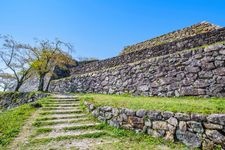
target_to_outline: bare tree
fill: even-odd
[[[56,67],[62,68],[69,64],[73,65],[75,62],[69,54],[70,51],[72,51],[72,47],[71,44],[63,42],[57,39],[53,42],[47,40],[37,41],[37,46],[32,46],[28,44],[21,44],[16,41],[10,36],[0,36],[3,41],[3,48],[0,49],[0,58],[4,64],[5,67],[12,73],[16,80],[16,84],[15,91],[18,91],[24,82],[31,77],[34,73],[38,74],[39,78],[39,82],[38,91],[44,91],[45,80],[48,75],[49,80],[46,87],[45,91],[48,90],[49,85],[54,76],[55,76],[54,71]],[[63,51],[68,49],[68,52]]]
[[[23,48],[22,44],[21,44],[17,42],[10,36],[0,36],[0,37],[3,41],[3,46],[0,50],[0,58],[4,64],[4,65],[13,75],[16,80],[16,85],[14,90],[17,91],[18,91],[21,86],[30,76],[30,72],[32,68],[31,68],[29,64],[31,60],[31,54],[28,50]]]
[[[15,78],[12,74],[1,72],[0,73],[0,88],[4,91],[11,90],[13,87],[15,83]]]

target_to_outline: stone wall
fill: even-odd
[[[198,34],[200,34],[212,31],[220,28],[220,27],[207,22],[203,22],[196,24],[186,28],[172,32],[163,35],[146,41],[133,45],[125,47],[121,54],[125,54],[136,51],[144,49],[153,47],[159,45],[177,40],[178,40],[189,37],[194,36]]]
[[[41,98],[49,96],[50,95],[46,93],[30,92],[9,92],[5,93],[0,93],[0,109],[8,109],[19,106],[23,104],[33,102]]]
[[[86,102],[85,104],[87,105],[90,112],[96,117],[100,120],[105,122],[112,126],[120,128],[130,129],[139,132],[143,132],[152,136],[157,137],[162,137],[167,140],[174,141],[179,141],[192,148],[200,148],[206,150],[213,150],[218,144],[225,149],[225,114],[217,114],[207,115],[193,114],[177,113],[169,112],[140,110],[136,111],[124,108],[113,108],[108,106],[100,107],[96,107],[92,104]]]
[[[225,28],[219,28],[221,29],[214,30],[210,32],[204,33],[189,37],[184,38],[180,40],[177,40],[172,42],[166,43],[152,47],[143,49],[123,55],[103,60],[94,62],[92,63],[80,65],[71,70],[71,74],[81,74],[90,72],[97,71],[121,65],[138,61],[145,59],[149,59],[153,57],[155,57],[176,53],[187,49],[191,49],[193,48],[211,44],[218,42],[225,41]]]
[[[153,58],[140,61],[134,63],[126,64],[100,71],[73,76],[68,78],[52,81],[49,90],[52,92],[79,92],[119,94],[124,93],[131,93],[135,95],[162,96],[213,96],[220,97],[225,96],[225,44],[221,43],[217,43],[209,46],[187,50],[180,52]]]

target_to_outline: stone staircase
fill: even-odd
[[[21,143],[22,139],[18,140],[21,141],[16,145],[20,149],[27,150],[25,149],[39,150],[74,149],[79,149],[83,150],[90,149],[94,149],[95,145],[104,144],[114,141],[108,139],[112,139],[112,137],[108,136],[106,132],[98,127],[101,125],[99,122],[95,121],[88,116],[80,107],[80,102],[77,97],[73,96],[59,95],[55,95],[44,102],[42,102],[43,107],[39,111],[38,109],[38,114],[36,118],[33,118],[32,127],[32,132],[29,136],[28,140],[22,142]]]

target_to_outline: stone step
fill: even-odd
[[[69,102],[65,101],[61,101],[57,102],[58,101],[55,101],[51,102],[46,102],[41,104],[80,104],[80,102],[78,101],[73,101]]]
[[[80,104],[44,104],[44,107],[73,107],[80,106]]]
[[[84,113],[80,113],[78,114],[53,114],[49,116],[50,117],[62,117],[75,116],[86,116],[88,115]],[[48,117],[48,116],[46,114],[46,117]]]
[[[71,130],[73,126],[74,128],[79,127],[86,127],[84,128],[93,127],[98,125],[101,123],[95,123],[91,122],[89,123],[80,124],[76,123],[69,123],[61,124],[53,125],[43,126],[46,128],[50,128],[59,130],[60,129],[66,129],[71,128]]]
[[[70,99],[72,100],[64,99],[49,99],[50,102],[74,102],[81,101],[78,99]]]
[[[81,107],[46,107],[42,108],[42,110],[69,110],[78,109]]]
[[[81,101],[78,99],[50,99],[52,98],[48,99],[51,101],[70,101],[68,102],[73,101]]]
[[[90,123],[89,118],[85,117],[87,118],[77,118],[73,119],[75,118],[70,119],[72,118],[66,119],[61,119],[49,120],[41,121],[37,120],[36,122],[38,125],[39,126],[45,126],[49,125],[50,127],[50,125],[63,124],[74,123],[78,123],[79,121],[79,123],[83,122],[81,123],[87,122],[89,121]]]
[[[42,103],[42,107],[43,106],[42,108],[46,107],[74,107],[81,106],[80,103]]]
[[[75,115],[73,114],[69,115],[53,115],[45,117],[44,117],[37,119],[37,121],[50,120],[60,120],[58,119],[63,120],[69,119],[80,118],[85,118],[88,116],[85,114],[77,114]]]
[[[86,116],[80,116],[82,117],[72,118],[58,118],[46,120],[38,120],[36,121],[47,122],[58,122],[65,121],[63,122],[67,121],[68,122],[74,121],[78,120],[77,121],[82,120],[86,120],[90,119]]]
[[[78,99],[74,100],[76,99],[70,100],[59,99],[57,100],[52,100],[50,101],[59,102],[80,102],[80,100]]]
[[[48,133],[40,134],[34,138],[37,139],[50,138],[54,138],[66,136],[72,136],[70,135],[74,136],[77,136],[87,134],[91,134],[103,132],[100,130],[81,130],[71,131],[57,130],[59,131],[53,130],[53,131]]]
[[[53,99],[78,99],[78,97],[76,96],[56,96],[58,97],[53,96],[48,98]]]
[[[71,110],[64,109],[62,110],[58,109],[54,110],[42,110],[41,114],[42,113],[55,113],[53,112],[57,113],[61,113],[60,112],[64,113],[68,112],[69,113],[75,111],[83,111],[79,108],[74,108]]]
[[[40,115],[44,115],[57,114],[71,114],[82,113],[82,111],[80,110],[74,110],[70,111],[44,111],[40,113]]]

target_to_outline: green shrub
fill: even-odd
[[[41,108],[42,106],[42,104],[38,102],[33,102],[35,103],[31,103],[30,105],[35,108]]]

